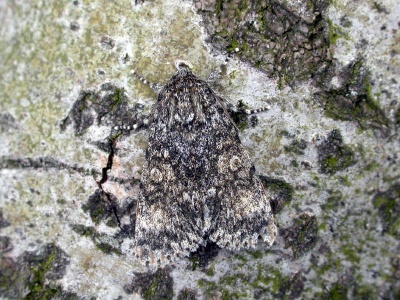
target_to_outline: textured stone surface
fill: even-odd
[[[383,1],[211,1],[69,1],[7,1],[0,1],[0,16],[3,21],[0,30],[0,244],[0,298],[9,299],[153,299],[157,297],[185,299],[398,299],[400,295],[399,191],[400,113],[399,4],[394,0]],[[212,244],[200,247],[197,252],[160,270],[149,270],[139,264],[132,253],[136,205],[148,134],[145,130],[115,132],[114,127],[136,122],[145,127],[144,117],[156,99],[154,93],[130,74],[132,68],[152,82],[164,83],[173,75],[176,58],[190,62],[197,77],[204,79],[226,60],[223,52],[240,49],[224,68],[220,80],[211,83],[214,90],[234,105],[245,108],[270,106],[270,110],[248,117],[240,113],[231,115],[240,131],[240,137],[271,199],[279,234],[271,250],[260,241],[255,250],[227,251]]]
[[[270,0],[266,1],[248,1],[244,0],[228,1],[219,0],[207,1],[197,1],[193,2],[201,15],[202,15],[205,27],[209,36],[207,41],[219,50],[233,51],[235,47],[239,49],[239,57],[264,71],[271,76],[276,76],[284,83],[294,84],[299,81],[314,77],[325,70],[331,63],[329,24],[326,13],[329,1],[292,1],[288,3],[283,1]]]

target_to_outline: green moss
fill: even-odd
[[[118,220],[115,218],[111,218],[107,220],[106,225],[109,227],[114,228],[118,227]]]
[[[57,203],[62,205],[66,204],[66,200],[64,199],[57,199]]]
[[[329,50],[329,43],[327,38],[328,24],[322,19],[325,14],[321,12],[326,9],[325,0],[316,2],[308,1],[310,11],[317,11],[321,13],[311,24],[298,17],[297,13],[285,4],[272,1],[254,1],[250,3],[244,0],[236,1],[226,1],[216,0],[213,13],[206,9],[199,12],[212,21],[205,25],[218,47],[224,47],[230,52],[236,47],[240,48],[239,56],[244,60],[258,67],[267,73],[279,79],[282,88],[287,82],[291,83],[309,78],[315,74],[317,70],[321,69],[321,65],[327,63],[332,59],[328,56]],[[272,18],[275,24],[279,24],[284,28],[291,28],[281,33],[269,27]],[[309,48],[304,45],[310,41],[315,42],[315,46],[299,55],[298,48]],[[302,41],[292,38],[299,32],[307,38]],[[249,19],[255,19],[255,22],[248,22]]]
[[[304,151],[307,147],[307,143],[305,140],[301,139],[302,140],[293,140],[290,145],[286,146],[284,146],[284,150],[287,152],[290,152],[300,155],[304,154]]]
[[[245,276],[241,273],[237,274],[230,275],[225,275],[221,277],[218,283],[202,279],[198,281],[198,286],[204,289],[204,293],[207,299],[215,298],[213,297],[218,294],[221,295],[221,299],[243,299],[249,297],[245,292],[236,290],[238,286],[244,283]]]
[[[277,180],[269,180],[268,183],[268,188],[272,189],[273,191],[278,192],[284,191],[285,194],[290,198],[292,198],[294,193],[294,188],[288,183],[282,180]]]
[[[246,293],[232,292],[225,289],[223,289],[222,292],[221,300],[241,299],[243,299],[247,297],[248,295]]]
[[[29,293],[26,295],[25,299],[30,300],[35,300],[39,299],[42,300],[53,299],[57,295],[61,293],[60,288],[52,288],[45,285],[45,275],[50,269],[55,258],[56,252],[56,248],[53,246],[49,255],[41,262],[35,265],[30,267],[30,271],[31,275],[28,286]]]
[[[346,259],[354,264],[355,263],[359,263],[360,261],[359,253],[359,249],[355,249],[355,246],[350,244],[349,244],[341,247],[341,250],[344,255],[345,255]]]
[[[82,90],[79,95],[72,108],[69,112],[67,117],[61,122],[60,127],[61,131],[65,130],[68,125],[73,125],[75,133],[79,135],[83,133],[96,122],[99,126],[105,121],[116,124],[124,124],[129,120],[135,119],[135,109],[129,109],[128,99],[123,88],[120,88],[110,83],[103,83],[97,92]]]
[[[261,259],[263,256],[263,252],[261,250],[257,250],[255,251],[246,251],[247,253],[248,254],[255,259]]]
[[[255,67],[258,68],[262,66],[263,62],[261,60],[257,60],[255,63]]]
[[[362,60],[357,60],[348,66],[346,70],[343,72],[342,79],[346,83],[341,89],[333,89],[325,93],[319,98],[325,107],[325,115],[336,120],[357,121],[362,129],[369,128],[378,129],[386,135],[388,132],[387,128],[389,124],[389,121],[372,94],[372,86],[370,82],[370,75],[368,70],[363,65]]]
[[[386,7],[377,1],[374,1],[372,8],[379,12],[379,13],[383,13],[387,14],[389,13]]]
[[[215,275],[215,272],[213,264],[212,266],[211,266],[205,270],[205,274],[208,276],[210,276],[210,277]]]
[[[395,183],[388,190],[376,194],[373,199],[373,204],[376,209],[378,209],[378,213],[381,219],[381,221],[384,227],[384,232],[400,238],[400,183]]]
[[[282,210],[284,206],[288,205],[292,199],[294,194],[294,188],[286,181],[270,177],[264,176],[259,176],[267,192],[271,195],[274,200],[271,202],[274,213],[278,213]]]
[[[285,276],[277,269],[270,266],[266,266],[259,263],[256,270],[258,276],[254,277],[248,275],[247,271],[235,273],[231,271],[220,278],[218,282],[209,281],[205,279],[198,280],[198,286],[204,290],[205,299],[212,299],[216,297],[224,299],[243,299],[252,298],[254,294],[254,291],[258,291],[258,299],[288,299],[286,295],[292,295],[292,292],[300,292],[303,288],[303,281],[304,279],[299,273],[292,277]]]
[[[278,88],[279,90],[283,90],[286,85],[285,75],[284,74],[282,75],[278,78],[278,84],[277,82]]]
[[[292,249],[294,257],[296,258],[307,253],[316,245],[318,233],[318,228],[316,216],[304,213],[294,220],[294,224],[290,227],[284,230],[282,234],[285,238],[285,247],[289,247]]]
[[[314,266],[314,269],[318,276],[320,277],[324,275],[325,273],[330,272],[337,273],[340,269],[341,271],[341,259],[335,255],[332,255],[332,253],[329,253],[325,255],[327,261],[320,266]]]
[[[214,34],[219,37],[225,38],[229,36],[229,32],[225,29],[222,29]]]
[[[103,216],[104,214],[104,207],[103,207],[100,205],[99,205],[95,207],[96,208],[90,211],[90,215],[92,219],[93,220],[94,220],[97,225],[99,222],[99,216]],[[84,211],[87,212],[87,208],[83,208]]]
[[[338,162],[338,159],[335,157],[329,156],[324,160],[322,161],[323,163],[327,168],[332,170],[335,169]]]
[[[235,49],[238,48],[240,52],[240,45],[238,41],[234,39],[229,43],[229,44],[226,49],[227,52],[230,53],[234,53],[236,52]]]
[[[340,38],[349,39],[349,38],[348,34],[344,33],[340,27],[333,24],[331,20],[328,19],[327,21],[329,25],[328,38],[330,46],[331,45],[335,45],[338,39]]]
[[[351,185],[351,183],[348,176],[339,176],[340,183],[345,186],[350,187]]]
[[[86,226],[79,224],[75,224],[71,225],[72,230],[79,234],[79,235],[87,237],[91,237],[96,235],[97,233],[94,227]]]
[[[240,50],[245,53],[249,51],[250,49],[250,47],[244,40],[241,44],[241,48]]]
[[[264,14],[260,13],[262,14],[258,14],[257,20],[257,24],[258,26],[259,32],[264,32],[267,28],[267,24],[264,19]]]
[[[173,299],[173,281],[171,277],[162,270],[158,270],[150,283],[143,291],[141,295],[144,300],[164,299],[167,300]]]
[[[112,99],[113,103],[112,103],[110,111],[113,112],[115,111],[117,107],[121,105],[122,103],[126,101],[125,97],[126,97],[124,93],[124,89],[122,88],[116,88],[112,97]]]
[[[320,223],[318,227],[318,230],[321,231],[326,231],[327,225],[326,223]]]
[[[303,214],[300,218],[296,219],[295,223],[296,223],[304,226],[301,226],[301,230],[298,231],[297,242],[299,243],[303,243],[305,240],[308,232],[313,224],[313,222],[304,222],[304,216]]]
[[[78,299],[72,297],[76,294],[66,292],[57,284],[53,281],[60,279],[64,276],[66,267],[69,261],[65,252],[53,244],[47,244],[34,251],[26,251],[17,257],[11,258],[0,254],[0,299],[27,299],[31,300],[42,299]],[[3,237],[0,241],[0,245],[3,251],[6,242]]]
[[[337,154],[334,154],[326,156],[322,161],[321,159],[322,171],[325,173],[333,174],[340,170],[342,170],[353,164],[353,157],[351,149],[347,147],[342,149],[341,153]],[[341,156],[343,152],[347,156]]]
[[[198,257],[190,257],[189,259],[191,262],[191,270],[194,271],[200,266],[200,258]]]
[[[104,199],[104,195],[102,191],[100,190],[96,190],[93,194],[89,196],[87,202],[82,204],[82,210],[85,212],[89,212],[90,216],[92,220],[96,225],[98,224],[104,219],[110,215],[108,211],[106,209],[106,200]]]
[[[229,73],[229,78],[231,79],[235,79],[237,74],[237,71],[235,70]]]
[[[347,294],[347,289],[345,286],[339,285],[337,282],[328,292],[326,296],[327,296],[326,299],[335,300],[344,300],[348,299]]]
[[[340,206],[344,206],[345,205],[345,201],[344,203],[342,192],[338,190],[334,190],[336,191],[330,191],[330,195],[327,199],[325,203],[322,206],[321,204],[321,208],[326,211],[332,210],[337,211]]]
[[[77,104],[78,106],[77,105],[78,110],[82,112],[83,111],[88,108],[88,103],[92,102],[95,98],[92,92],[86,92],[86,91],[82,93],[82,96],[80,100]]]
[[[246,257],[243,255],[237,254],[236,256],[235,254],[235,259],[237,259],[236,265],[239,269],[243,267],[248,261],[247,257]]]
[[[79,224],[73,224],[75,225],[71,225],[72,230],[79,234],[79,235],[91,238],[93,242],[99,250],[107,254],[114,253],[120,255],[121,251],[119,249],[104,241],[108,239],[107,235],[98,233],[94,227],[86,226]]]
[[[365,171],[370,172],[378,168],[379,166],[380,168],[379,164],[374,161],[373,161],[369,163],[364,167],[364,169]]]
[[[348,167],[356,163],[354,151],[348,146],[343,143],[343,139],[339,130],[335,129],[330,132],[326,140],[318,146],[318,150],[320,166],[320,170],[324,173],[333,174]]]
[[[378,299],[376,294],[379,289],[379,288],[372,286],[366,285],[368,286],[357,284],[354,289],[353,296],[354,299],[369,300],[374,300]]]
[[[174,282],[172,277],[170,273],[172,269],[168,266],[164,268],[159,268],[154,272],[150,271],[143,273],[135,273],[135,276],[132,282],[129,286],[126,286],[125,291],[130,294],[135,291],[137,293],[145,300],[162,299],[168,300],[173,299],[173,288]],[[185,294],[188,295],[193,295],[192,290],[188,289],[182,289],[178,296],[178,299],[193,299],[191,298],[184,298]]]
[[[235,287],[237,284],[245,279],[245,275],[242,273],[238,273],[231,275],[232,274],[227,274],[221,277],[219,281],[220,284],[226,286],[230,286]]]
[[[398,125],[400,124],[400,107],[395,113],[395,124]]]
[[[252,283],[253,287],[258,288],[265,288],[265,287],[269,288],[272,292],[276,294],[279,291],[280,287],[286,284],[286,282],[290,280],[290,278],[283,276],[281,272],[278,270],[272,267],[266,267],[259,264],[258,267],[258,271],[256,281]]]
[[[143,294],[143,299],[147,299],[152,300],[153,298],[154,300],[153,295],[155,292],[157,287],[156,283],[152,283],[146,290]]]
[[[243,11],[247,10],[248,6],[248,3],[250,3],[246,0],[241,0],[237,7],[239,11]]]
[[[122,254],[120,250],[118,248],[114,247],[111,245],[107,243],[103,242],[95,242],[95,244],[99,250],[106,254],[114,253],[120,255]]]
[[[264,266],[260,264],[257,267],[257,277],[249,283],[254,290],[258,291],[258,299],[292,299],[296,298],[301,295],[304,288],[304,278],[301,273],[297,273],[292,276],[286,276],[282,274],[279,270],[270,266]]]
[[[215,282],[204,279],[201,279],[197,281],[197,285],[202,288],[205,288],[207,290],[215,290],[217,288],[217,284]]]
[[[115,141],[118,137],[122,135],[122,132],[120,131],[118,132],[117,132],[112,135],[110,135],[109,140],[111,141]]]
[[[306,0],[306,5],[308,9],[312,9],[315,5],[315,1],[313,0]]]
[[[216,15],[218,15],[222,12],[220,11],[223,11],[223,0],[216,0],[215,5],[215,11],[214,11]]]
[[[188,288],[183,288],[179,293],[177,297],[177,300],[195,300],[196,298],[196,293],[195,291]]]
[[[249,108],[244,102],[240,100],[237,107],[239,109],[236,111],[232,111],[231,110],[230,115],[232,119],[235,123],[237,127],[240,131],[242,131],[249,126],[249,120],[248,116],[245,112],[245,110],[249,109]]]

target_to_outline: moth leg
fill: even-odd
[[[267,106],[256,109],[247,109],[239,107],[239,104],[237,107],[237,111],[235,112],[242,112],[248,115],[250,115],[258,113],[265,111],[270,110],[270,106]]]
[[[147,85],[157,94],[159,94],[161,91],[163,87],[163,85],[158,83],[152,83],[147,80],[136,72],[135,70],[131,70],[130,73],[139,79],[143,84]]]
[[[245,105],[240,106],[240,101],[236,106],[233,104],[228,100],[221,97],[219,97],[219,99],[224,105],[227,109],[229,113],[242,113],[248,115],[250,115],[258,113],[265,111],[270,110],[270,106],[266,106],[256,109],[247,109],[244,107],[243,106]]]
[[[117,125],[113,128],[114,132],[118,132],[122,131],[123,132],[127,131],[136,130],[147,129],[149,126],[151,122],[151,116],[149,115],[144,115],[146,114],[138,116],[136,122],[132,124],[125,124]],[[140,75],[134,70],[131,70],[130,73],[136,77],[144,84],[149,86],[155,93],[159,94],[161,91],[164,85],[156,83],[152,83],[147,80]]]

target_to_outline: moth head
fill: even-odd
[[[193,65],[186,61],[182,60],[176,60],[175,62],[175,66],[178,71],[178,73],[183,74],[181,75],[187,74],[192,72],[189,70],[193,69]]]

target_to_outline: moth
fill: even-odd
[[[269,199],[251,161],[240,140],[238,130],[230,116],[228,102],[216,94],[207,83],[193,75],[188,66],[180,63],[176,74],[163,86],[149,85],[155,90],[159,91],[157,102],[152,106],[149,118],[149,140],[142,172],[136,215],[135,234],[135,255],[143,264],[157,265],[172,261],[179,257],[187,256],[209,240],[224,248],[232,250],[255,247],[260,236],[268,245],[272,245],[277,234]],[[150,84],[134,71],[131,72],[145,83]]]

